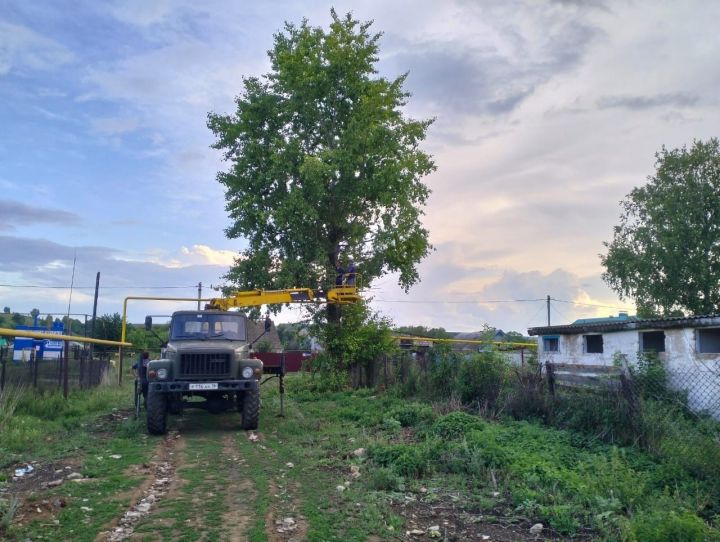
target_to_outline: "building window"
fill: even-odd
[[[603,353],[603,335],[584,335],[584,339],[585,353]]]
[[[665,333],[662,331],[649,331],[640,333],[640,344],[642,352],[665,352]]]
[[[548,352],[559,352],[559,336],[543,336],[543,351]]]
[[[720,328],[713,328],[709,329],[697,329],[697,351],[700,353],[720,353]]]

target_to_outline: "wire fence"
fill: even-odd
[[[50,359],[38,358],[33,350],[27,355],[14,360],[12,348],[0,348],[0,389],[16,386],[43,391],[63,390],[63,360],[61,356]],[[68,386],[72,389],[88,389],[109,381],[109,373],[114,364],[112,357],[115,351],[105,348],[99,348],[97,346],[93,349],[79,347],[71,348],[68,357]]]

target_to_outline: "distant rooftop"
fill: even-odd
[[[601,318],[593,318],[577,319],[571,324],[574,325],[603,323],[627,322],[630,321],[636,321],[639,319],[634,316],[629,316],[627,312],[621,312],[616,316],[612,316]]]
[[[661,318],[640,318],[636,316],[630,316],[626,312],[618,315],[605,318],[595,318],[579,319],[572,323],[559,325],[528,328],[528,335],[575,334],[589,332],[604,332],[630,330],[681,328],[688,327],[715,327],[720,326],[720,315],[716,314],[692,316],[684,316]]]

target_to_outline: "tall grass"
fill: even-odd
[[[7,426],[9,421],[13,416],[20,400],[23,394],[23,387],[20,385],[6,385],[0,392],[0,434]]]
[[[120,388],[116,385],[101,386],[88,390],[75,390],[65,399],[61,393],[56,391],[37,392],[26,388],[6,388],[0,401],[0,468],[10,465],[18,461],[27,461],[37,457],[66,453],[80,446],[87,437],[86,432],[76,430],[98,416],[110,412],[115,408],[130,408],[132,403],[132,391],[130,381]]]

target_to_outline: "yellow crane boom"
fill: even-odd
[[[315,303],[348,304],[358,302],[360,298],[356,286],[337,286],[325,291],[306,288],[297,288],[274,290],[251,290],[237,292],[230,296],[222,298],[213,298],[206,304],[205,308],[211,310],[228,310],[232,308],[247,307],[274,304],[299,303]]]

